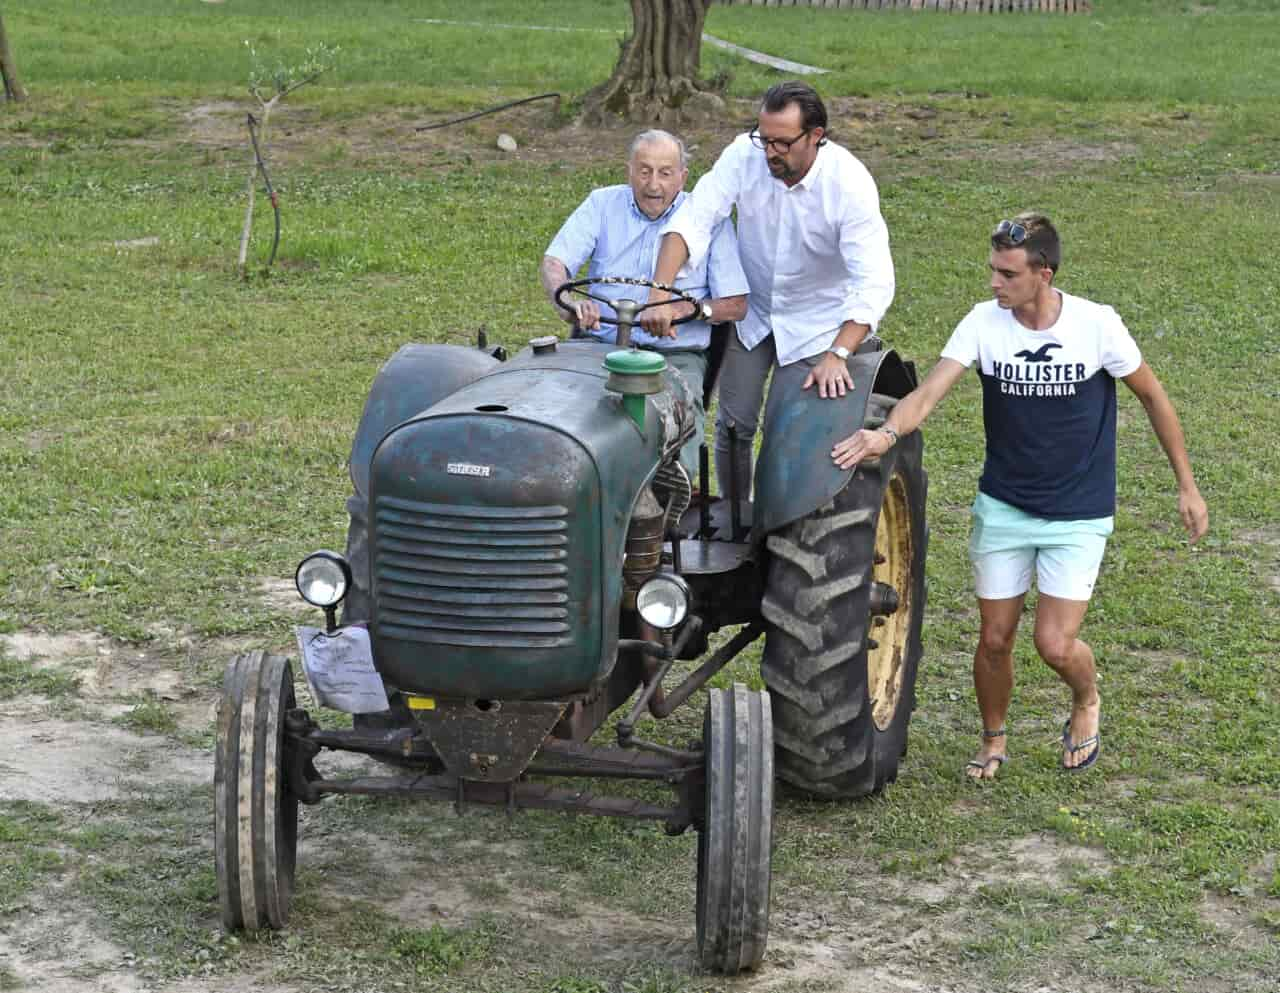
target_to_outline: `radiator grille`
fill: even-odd
[[[571,642],[568,509],[562,506],[486,507],[433,504],[380,495],[374,505],[374,583],[378,606],[378,628],[381,636],[417,642],[493,648],[553,648]]]

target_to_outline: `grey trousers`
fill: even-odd
[[[751,493],[753,447],[763,403],[766,382],[776,363],[775,343],[771,334],[749,351],[741,342],[736,333],[730,333],[719,373],[718,390],[718,411],[715,437],[716,475],[720,496],[727,497],[730,492],[730,427],[735,428],[734,460],[736,464],[736,492],[739,499],[748,499]]]

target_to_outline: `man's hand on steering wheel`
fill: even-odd
[[[681,305],[686,302],[675,298],[670,293],[655,287],[650,292],[645,310],[640,318],[641,327],[649,334],[655,337],[676,337],[675,323],[696,316],[697,307],[693,305],[686,307]]]
[[[649,287],[648,301],[636,308],[637,322],[643,329],[657,337],[676,337],[675,326],[695,319],[698,315],[698,302],[685,291],[645,279],[607,276],[597,276],[563,283],[555,291],[554,300],[566,316],[570,313],[578,315],[579,326],[589,329],[598,328],[601,323],[618,324],[617,320],[604,315],[596,304],[613,302],[605,298],[588,293],[587,287],[598,284],[620,284]],[[660,331],[650,330],[651,315],[656,311],[662,312],[663,318],[653,323]],[[567,299],[570,294],[586,298],[580,301]],[[589,313],[592,324],[583,323]]]
[[[588,331],[597,330],[601,327],[600,316],[601,312],[599,307],[593,300],[580,300],[567,304],[568,309],[560,309],[559,313],[566,322],[573,324],[580,329]]]

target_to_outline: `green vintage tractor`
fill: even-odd
[[[509,361],[483,346],[405,345],[383,366],[372,387],[351,451],[351,524],[346,555],[322,551],[305,558],[296,573],[300,594],[325,612],[325,627],[299,630],[300,657],[316,699],[354,715],[350,729],[323,727],[295,703],[292,665],[283,657],[255,651],[231,660],[220,706],[215,780],[217,873],[223,921],[229,929],[286,926],[294,882],[298,805],[344,794],[433,798],[457,804],[550,809],[662,821],[668,832],[698,831],[696,926],[700,964],[732,974],[761,962],[768,931],[774,779],[829,799],[864,796],[893,781],[905,750],[919,658],[927,535],[921,435],[907,435],[879,461],[842,473],[828,457],[833,443],[858,425],[877,425],[915,382],[914,368],[872,340],[848,360],[856,388],[838,400],[800,389],[805,364],[777,371],[769,398],[752,502],[744,494],[708,495],[705,448],[697,487],[676,456],[694,428],[687,386],[658,353],[626,347],[639,305],[617,303],[618,344],[539,337]],[[665,718],[762,634],[764,691],[713,688],[706,692],[701,741],[680,747],[647,738],[644,717]],[[340,778],[322,775],[315,761],[327,749],[374,755],[386,775]],[[601,780],[661,781],[673,789],[672,802],[660,805],[597,789]],[[623,707],[613,745],[591,741],[609,716]],[[560,294],[591,291],[580,281],[561,287]]]

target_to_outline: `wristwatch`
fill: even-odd
[[[847,361],[851,354],[850,350],[842,346],[835,345],[827,350],[843,361]]]
[[[710,322],[712,318],[712,305],[710,299],[703,299],[697,303],[697,314],[700,319],[705,322]]]

